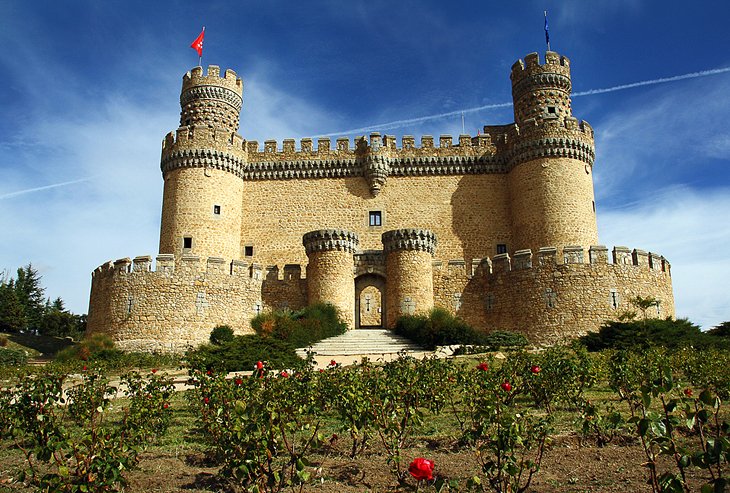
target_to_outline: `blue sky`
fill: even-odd
[[[483,125],[513,122],[511,107],[477,108],[511,102],[509,71],[513,61],[533,51],[544,51],[543,10],[548,9],[552,49],[571,58],[574,92],[587,94],[573,98],[574,115],[591,123],[596,131],[595,185],[601,243],[660,252],[672,262],[677,314],[707,328],[730,319],[730,123],[730,33],[730,1],[551,0],[514,2],[349,1],[63,1],[0,0],[0,71],[0,272],[32,262],[43,276],[49,297],[61,296],[76,314],[87,311],[91,271],[106,260],[157,253],[162,186],[159,162],[161,139],[178,125],[181,76],[199,61],[189,44],[206,25],[203,63],[234,69],[245,81],[240,133],[249,140],[297,138],[368,128],[396,135],[461,134],[461,117],[430,118],[440,114],[464,110],[466,131],[473,134]],[[645,85],[595,94],[591,91],[637,83]],[[659,82],[683,74],[696,74],[679,80]],[[416,120],[410,124],[385,125],[402,120]]]

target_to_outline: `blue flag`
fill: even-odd
[[[548,24],[547,13],[545,10],[545,25],[544,23],[545,35],[546,43],[548,46],[548,50],[549,48],[550,42],[549,35]]]

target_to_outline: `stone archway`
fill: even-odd
[[[380,275],[371,273],[358,276],[355,280],[355,329],[380,328],[386,326],[385,278]]]

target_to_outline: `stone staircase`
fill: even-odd
[[[384,329],[358,329],[347,331],[345,334],[325,339],[310,347],[319,357],[363,355],[367,356],[384,355],[394,355],[400,352],[423,354],[425,350],[406,339],[393,333],[392,331]],[[306,357],[305,349],[297,349],[297,354]]]

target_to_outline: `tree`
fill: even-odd
[[[79,338],[85,328],[81,326],[81,317],[73,314],[67,311],[54,308],[50,308],[43,316],[38,329],[40,334],[50,336]]]
[[[18,332],[25,328],[27,323],[24,308],[17,296],[13,279],[8,282],[0,282],[0,331],[5,332]]]
[[[713,328],[707,331],[706,334],[711,336],[720,337],[730,337],[730,321],[726,321]]]
[[[34,269],[30,263],[26,266],[17,269],[17,277],[14,284],[17,297],[24,309],[26,319],[27,327],[33,329],[38,329],[45,311],[45,290],[41,284],[41,277],[36,269]]]

